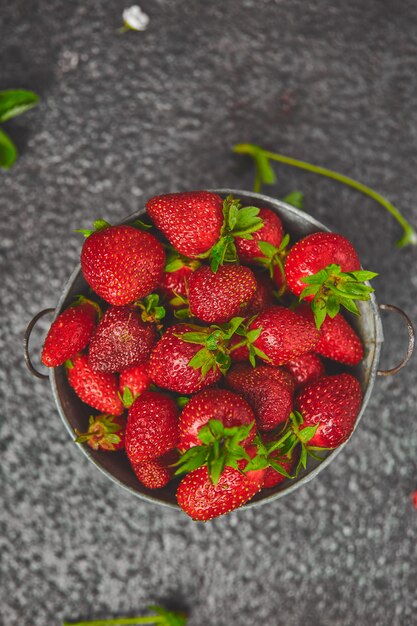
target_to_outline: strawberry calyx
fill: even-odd
[[[174,465],[178,468],[175,473],[176,475],[190,472],[202,466],[207,465],[209,476],[213,484],[216,485],[223,471],[226,466],[239,469],[238,461],[245,460],[250,461],[250,457],[246,451],[242,444],[247,438],[254,427],[254,422],[238,426],[226,428],[220,420],[210,419],[208,423],[201,427],[198,433],[198,437],[202,443],[192,447],[182,454],[180,460]]]
[[[87,432],[81,432],[75,428],[76,438],[75,443],[86,443],[95,450],[101,449],[114,450],[121,441],[124,428],[114,415],[106,414],[94,415],[89,416],[89,423]]]
[[[259,337],[262,331],[262,326],[256,329],[248,330],[251,323],[256,319],[256,315],[255,315],[237,328],[234,334],[242,338],[242,339],[229,348],[229,353],[230,353],[242,347],[247,347],[249,355],[249,361],[254,368],[256,365],[256,357],[261,357],[265,362],[270,362],[271,360],[264,352],[254,345],[254,343]]]
[[[123,394],[119,393],[118,391],[118,395],[122,402],[125,408],[130,408],[130,407],[136,399],[138,397],[142,394],[138,393],[134,395],[131,389],[127,386],[123,388]]]
[[[266,268],[269,272],[270,278],[274,279],[276,275],[274,270],[278,270],[281,280],[281,286],[278,293],[278,298],[286,291],[286,278],[284,268],[285,260],[289,252],[288,247],[290,241],[290,237],[287,233],[283,238],[278,248],[267,241],[259,241],[258,245],[263,255],[262,257],[257,257],[253,260],[258,264]]]
[[[191,396],[180,396],[174,399],[179,409],[182,411],[183,407],[184,408],[191,398]]]
[[[256,447],[257,451],[256,455],[252,458],[246,466],[244,471],[262,470],[271,467],[286,478],[290,479],[295,478],[286,471],[282,464],[288,462],[291,458],[292,448],[290,452],[282,453],[279,447],[275,447],[275,442],[267,445],[263,443],[259,436],[256,436],[253,443]],[[298,444],[295,443],[294,448]]]
[[[257,447],[257,453],[246,466],[245,471],[263,469],[270,466],[279,473],[288,478],[292,479],[297,477],[302,468],[306,470],[307,464],[307,460],[309,456],[320,462],[324,458],[315,453],[317,450],[324,451],[328,449],[309,446],[308,443],[314,436],[319,426],[319,423],[311,426],[302,427],[304,422],[302,414],[297,411],[293,411],[284,427],[280,432],[277,439],[266,444],[261,441],[259,437],[255,437],[255,443]],[[288,474],[279,461],[285,462],[291,459],[295,450],[299,446],[301,449],[299,459],[293,475]]]
[[[186,342],[203,346],[193,357],[187,364],[194,369],[201,369],[202,379],[206,376],[209,371],[218,369],[224,374],[226,374],[231,364],[230,351],[229,344],[230,340],[244,320],[241,316],[231,319],[228,323],[221,325],[212,325],[208,327],[203,327],[196,325],[188,325],[193,330],[176,336]]]
[[[189,306],[189,301],[186,297],[181,295],[174,291],[175,297],[169,301],[170,306],[174,308],[174,317],[181,321],[186,320],[193,318]]]
[[[102,312],[101,308],[98,303],[90,299],[83,295],[79,294],[74,297],[74,300],[70,307],[74,307],[87,304],[90,305],[96,310],[97,314],[97,321],[99,321],[100,320],[102,316]]]
[[[263,221],[259,216],[260,208],[252,206],[242,207],[240,201],[229,194],[223,202],[223,213],[224,219],[219,238],[209,251],[200,257],[210,257],[211,270],[216,273],[220,265],[222,265],[226,262],[236,262],[238,259],[234,238],[238,237],[251,240],[253,238],[251,233],[255,232],[263,227]]]
[[[179,253],[171,246],[167,245],[166,248],[168,250],[165,263],[164,272],[170,273],[175,272],[181,269],[185,266],[191,268],[193,272],[198,269],[202,265],[197,259],[190,259]]]
[[[368,285],[363,284],[364,281],[369,281],[378,275],[377,273],[365,270],[361,270],[350,272],[342,272],[340,265],[331,264],[313,275],[302,278],[301,281],[307,285],[300,295],[300,301],[310,296],[314,296],[311,302],[312,309],[314,314],[316,326],[319,330],[327,315],[333,319],[339,312],[341,306],[355,315],[359,315],[359,310],[354,300],[368,301],[374,289]]]
[[[73,232],[81,233],[87,238],[92,234],[99,231],[103,230],[111,226],[112,225],[105,220],[100,218],[100,219],[94,221],[93,224],[93,229],[77,229]]]
[[[155,323],[158,329],[163,327],[158,323],[166,316],[166,311],[164,307],[159,304],[160,297],[157,293],[152,293],[147,296],[141,300],[136,301],[135,304],[141,311],[141,318],[143,322],[151,323]]]
[[[143,222],[142,220],[136,219],[128,224],[139,230],[145,231],[151,229],[153,225],[148,223]]]

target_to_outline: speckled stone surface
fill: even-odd
[[[88,225],[97,215],[116,221],[143,205],[148,197],[161,192],[209,187],[252,188],[252,163],[230,153],[233,143],[249,141],[344,172],[375,187],[403,209],[407,218],[417,224],[417,5],[411,0],[308,2],[304,0],[211,1],[147,0],[140,3],[152,18],[146,33],[116,34],[125,4],[118,0],[0,1],[0,89],[23,86],[40,92],[41,106],[6,125],[22,154],[12,171],[0,174],[2,324],[0,329],[2,423],[0,443],[3,503],[0,510],[0,623],[5,626],[53,626],[70,619],[133,615],[152,602],[173,602],[191,609],[190,626],[248,626],[252,624],[296,626],[408,626],[417,623],[417,515],[410,498],[417,486],[416,357],[398,376],[379,380],[365,416],[351,443],[324,473],[292,496],[268,506],[235,513],[206,525],[194,524],[181,514],[139,501],[107,480],[79,453],[61,424],[47,383],[32,378],[23,365],[21,337],[28,320],[40,309],[54,305],[77,260],[81,239],[72,230]],[[297,187],[306,193],[306,210],[353,240],[365,265],[381,274],[375,284],[379,301],[397,303],[417,321],[416,249],[395,250],[394,243],[401,233],[395,222],[373,202],[335,183],[279,166],[277,185],[263,191],[279,197]],[[406,335],[399,322],[384,315],[386,342],[381,363],[393,365],[402,353]]]

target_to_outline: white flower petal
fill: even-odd
[[[142,10],[138,5],[134,5],[124,10],[122,16],[125,24],[130,28],[134,30],[141,31],[145,31],[149,23],[149,16],[145,13]]]

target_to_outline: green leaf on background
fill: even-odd
[[[0,167],[4,169],[9,169],[14,163],[17,157],[17,150],[14,144],[8,136],[4,131],[0,129]]]
[[[283,199],[283,201],[297,208],[302,210],[304,205],[304,195],[302,192],[298,191],[294,191],[286,195]]]
[[[254,157],[256,165],[258,175],[262,183],[267,184],[274,184],[276,181],[276,176],[268,158],[265,155],[262,150],[259,149],[254,152]]]
[[[25,90],[8,90],[0,92],[0,122],[4,122],[23,113],[37,105],[39,101],[39,97],[34,92]]]

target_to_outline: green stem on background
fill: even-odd
[[[246,154],[253,157],[257,166],[254,191],[259,191],[261,187],[262,182],[271,184],[269,180],[262,180],[262,167],[259,167],[259,160],[270,159],[276,161],[336,180],[336,181],[351,187],[370,197],[387,209],[396,220],[402,227],[404,231],[403,235],[396,245],[400,248],[410,244],[417,245],[417,233],[411,225],[394,205],[381,195],[369,187],[349,177],[334,171],[283,155],[265,150],[257,146],[250,144],[238,144],[233,147],[233,151],[239,154]]]
[[[87,621],[83,621],[74,623],[72,622],[64,622],[62,626],[119,626],[128,625],[151,624],[162,624],[166,623],[164,616],[141,616],[143,617],[121,618]]]

